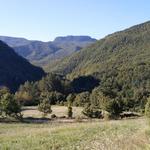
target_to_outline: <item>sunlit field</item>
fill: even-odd
[[[38,118],[42,117],[42,113],[37,110],[37,107],[25,107],[22,113],[23,113],[24,117],[34,117]],[[48,115],[47,114],[47,118],[50,118],[51,115],[54,114],[58,117],[67,116],[67,107],[65,106],[57,106],[53,105],[51,109],[52,109],[52,113]],[[73,107],[73,117],[83,116],[82,113],[82,109],[84,108],[80,107]]]
[[[3,150],[30,150],[28,149],[35,150],[137,150],[150,149],[150,133],[148,129],[148,125],[145,118],[140,118],[136,119],[128,119],[109,121],[105,121],[101,120],[97,121],[77,122],[68,123],[60,122],[53,122],[52,120],[46,123],[0,123],[0,149]],[[56,115],[64,115],[66,111],[65,112],[65,107],[57,106],[53,106],[52,108]],[[36,114],[39,115],[35,107],[29,109],[24,112],[25,117],[31,115],[37,117]],[[82,109],[81,108],[73,108],[77,110],[79,116]]]

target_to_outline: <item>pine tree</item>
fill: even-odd
[[[38,106],[38,110],[42,112],[43,113],[43,117],[45,117],[52,112],[51,107],[51,105],[48,98],[46,98],[42,100]]]

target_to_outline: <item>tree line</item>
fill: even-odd
[[[64,105],[68,106],[68,116],[72,116],[72,106],[79,106],[83,107],[83,114],[89,117],[94,118],[101,118],[105,116],[105,115],[110,118],[117,118],[124,111],[128,111],[145,112],[145,104],[147,103],[147,99],[150,95],[149,86],[144,86],[138,89],[131,88],[128,84],[121,85],[125,87],[123,88],[117,83],[120,81],[113,80],[113,76],[110,78],[99,80],[93,76],[81,76],[72,80],[68,80],[65,76],[56,74],[50,74],[43,78],[39,81],[35,82],[27,82],[18,89],[15,94],[11,94],[8,88],[2,88],[0,91],[0,114],[7,116],[13,116],[17,118],[21,117],[21,106],[33,106],[38,105],[39,110],[43,112],[44,115],[51,112],[51,105]]]

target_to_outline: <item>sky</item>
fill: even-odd
[[[108,34],[124,29],[137,24],[145,22],[150,20],[150,0],[0,0],[0,35],[18,37],[24,37],[31,40],[37,40],[48,41],[53,40],[56,36],[76,35],[88,35],[98,39],[100,39],[104,37]]]

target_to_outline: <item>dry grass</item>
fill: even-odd
[[[66,124],[62,123],[60,124],[56,123],[42,124],[0,124],[0,149],[15,150],[55,150],[139,150],[150,149],[150,143],[149,134],[146,134],[145,130],[147,129],[147,125],[145,119],[137,119],[135,120],[109,121],[102,122],[80,123],[76,123]]]
[[[36,124],[30,123],[32,124],[18,123],[0,123],[0,150],[150,150],[150,130],[148,130],[148,126],[145,118],[140,118],[138,119],[133,119],[113,121],[86,122],[78,123],[64,123],[52,122],[40,124]],[[63,116],[66,112],[66,107],[58,106],[53,106],[52,108],[54,113],[59,116]],[[25,110],[24,113],[25,116],[34,116],[38,117],[39,113],[35,107],[28,107],[29,110]],[[77,110],[76,111],[75,115],[80,115],[82,108],[73,108]]]
[[[22,112],[25,118],[26,117],[31,117],[40,118],[42,115],[42,113],[37,110],[37,107],[26,107],[23,109],[26,109]],[[54,114],[59,117],[63,116],[67,116],[67,107],[65,106],[52,106],[52,114]],[[73,107],[73,117],[82,116],[82,112],[81,114],[83,108],[81,107]],[[51,114],[46,117],[49,118],[50,118]]]

